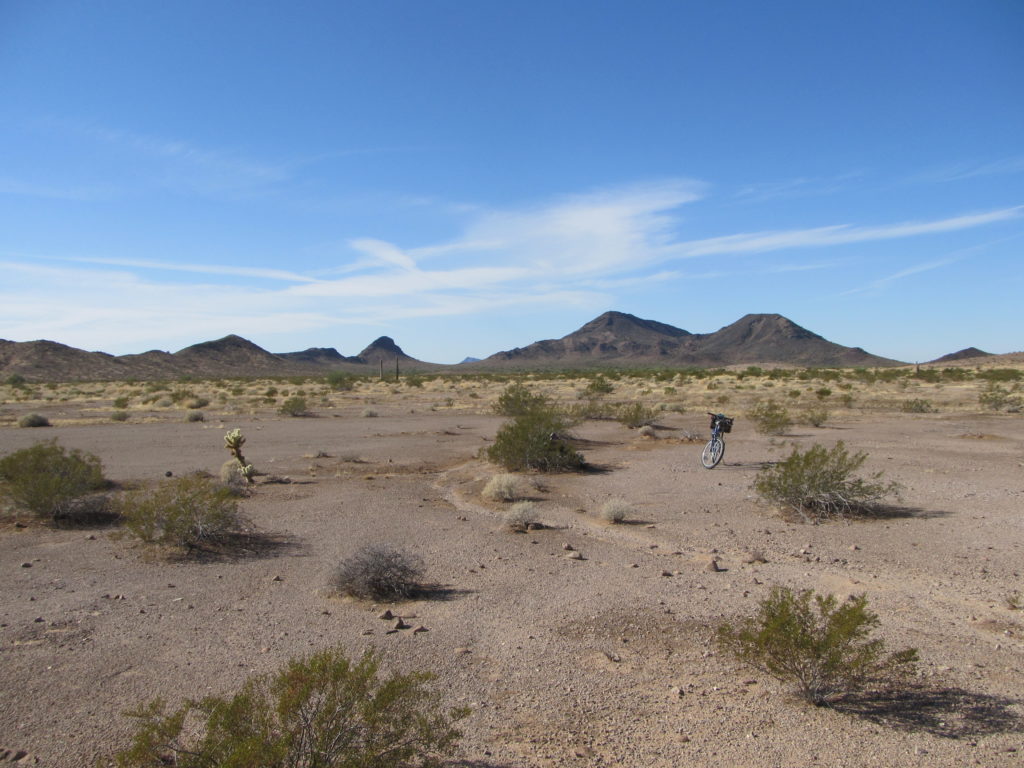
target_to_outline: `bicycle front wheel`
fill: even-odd
[[[708,469],[714,468],[721,460],[724,454],[724,443],[719,437],[715,437],[707,443],[702,453],[701,460],[703,466]]]

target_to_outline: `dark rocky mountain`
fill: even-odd
[[[607,366],[666,367],[774,364],[808,366],[886,366],[900,363],[867,353],[861,348],[837,345],[777,314],[751,314],[711,334],[695,334],[666,324],[618,312],[607,312],[560,339],[546,340],[457,366],[460,371],[499,369],[565,369]],[[139,354],[115,356],[100,352],[88,352],[51,341],[16,342],[0,340],[0,378],[19,374],[32,381],[142,379],[162,379],[184,377],[242,377],[304,375],[322,375],[331,370],[370,374],[399,362],[402,372],[442,371],[456,367],[422,362],[406,354],[391,337],[381,336],[354,357],[344,357],[335,348],[312,348],[299,352],[274,354],[239,336],[230,335],[218,340],[199,343],[173,353],[155,350]]]
[[[995,355],[981,350],[975,347],[969,347],[943,356],[929,362],[930,364],[939,363],[943,363],[959,361],[973,358],[990,357]]]
[[[899,362],[869,354],[865,350],[834,344],[777,314],[749,314],[732,324],[710,334],[696,334],[668,325],[617,312],[607,312],[561,339],[540,341],[525,347],[493,355],[479,364],[506,367],[570,367],[582,365],[616,364],[620,365],[711,366],[772,363],[808,366],[872,366],[893,365]]]

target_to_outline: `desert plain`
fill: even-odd
[[[134,725],[123,713],[159,696],[170,702],[235,691],[246,678],[325,647],[342,646],[352,656],[376,648],[388,670],[433,672],[445,705],[471,707],[454,765],[493,768],[568,766],[1018,766],[1024,760],[1024,416],[980,407],[981,381],[915,377],[882,380],[721,375],[709,378],[615,375],[605,400],[646,403],[657,412],[652,435],[607,419],[582,420],[573,430],[589,468],[582,472],[521,475],[542,528],[514,534],[503,525],[508,505],[481,496],[488,479],[503,471],[480,455],[505,420],[491,409],[507,377],[437,377],[395,382],[364,380],[346,392],[310,381],[58,384],[6,387],[0,407],[0,456],[47,438],[100,456],[106,476],[121,487],[144,487],[197,469],[215,473],[227,457],[222,435],[239,427],[247,439],[245,454],[261,474],[240,507],[259,534],[236,552],[181,555],[144,546],[117,527],[51,527],[10,509],[0,524],[0,760],[70,768],[89,766],[128,745]],[[726,655],[713,642],[718,624],[750,615],[776,584],[846,597],[866,593],[887,647],[917,647],[921,659],[915,678],[899,689],[816,708],[800,700],[789,686]],[[751,487],[757,473],[793,449],[839,442],[868,454],[864,469],[900,483],[903,492],[881,516],[808,524],[764,503]],[[365,544],[388,544],[422,557],[431,588],[421,599],[384,605],[337,596],[328,585],[338,564]],[[743,414],[756,399],[771,396],[791,409],[798,422],[779,436],[760,434]],[[722,464],[710,471],[699,464],[710,409],[737,417]],[[518,380],[561,403],[578,402],[587,378],[521,376]],[[621,524],[604,523],[598,512],[608,499],[621,499],[630,511]],[[296,418],[278,412],[283,400],[301,391],[311,415]],[[20,428],[17,420],[30,411],[47,416],[52,427]],[[801,412],[828,409],[819,426],[801,423]],[[379,617],[385,609],[404,619],[407,630]]]

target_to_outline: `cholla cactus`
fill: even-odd
[[[246,439],[242,434],[240,428],[236,428],[226,433],[224,437],[225,446],[229,451],[237,462],[240,468],[239,473],[245,478],[248,483],[254,483],[255,470],[253,465],[246,462],[241,452],[241,448]]]

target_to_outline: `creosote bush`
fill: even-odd
[[[421,590],[424,567],[422,559],[403,550],[387,545],[365,545],[341,563],[331,578],[331,586],[340,593],[361,599],[382,600],[392,601],[409,599]]]
[[[864,452],[850,453],[841,440],[831,450],[816,444],[804,452],[795,446],[789,457],[777,464],[761,470],[755,478],[754,489],[765,499],[788,509],[804,519],[817,520],[854,513],[869,513],[879,505],[883,498],[900,493],[896,482],[884,482],[880,471],[865,479],[853,476],[868,457]]]
[[[770,399],[757,402],[746,414],[747,418],[754,422],[755,428],[759,433],[769,435],[779,435],[785,433],[792,425],[792,421],[786,408]]]
[[[31,413],[23,416],[18,420],[18,427],[25,428],[50,427],[50,423],[47,417],[37,413]]]
[[[418,672],[379,677],[380,662],[374,652],[368,650],[359,661],[350,661],[339,647],[320,651],[305,659],[292,659],[274,675],[250,677],[235,696],[190,700],[170,713],[160,698],[127,715],[139,722],[130,747],[113,756],[117,768],[155,768],[172,765],[182,768],[318,768],[366,766],[376,768],[439,768],[455,749],[461,735],[453,725],[468,715],[469,709],[442,710],[438,694],[427,687],[434,675]]]
[[[519,382],[513,382],[507,386],[499,396],[494,406],[494,411],[499,415],[511,417],[516,417],[532,411],[550,409],[550,404],[547,398],[540,394],[534,394],[523,384]]]
[[[307,399],[301,396],[291,396],[279,407],[278,411],[280,414],[295,417],[301,417],[309,415]]]
[[[202,474],[194,473],[164,480],[154,490],[133,492],[125,495],[119,502],[119,510],[129,531],[147,543],[187,549],[199,549],[223,543],[232,535],[244,529],[244,522],[231,489]]]
[[[906,413],[933,413],[937,411],[927,399],[911,399],[903,401],[900,406],[900,411]]]
[[[527,501],[523,501],[515,504],[508,510],[503,519],[503,524],[506,530],[517,533],[524,533],[532,529],[540,527],[534,503]]]
[[[16,507],[30,511],[39,517],[58,520],[72,511],[75,500],[107,486],[99,457],[76,449],[68,451],[53,439],[11,453],[0,459],[0,496],[6,497]]]
[[[525,483],[519,476],[507,473],[501,473],[491,477],[486,484],[481,495],[486,499],[493,501],[512,502],[523,497],[526,492]]]
[[[579,469],[584,465],[583,457],[572,446],[565,434],[568,428],[568,421],[565,417],[549,407],[538,407],[519,414],[500,428],[493,444],[487,450],[488,459],[511,471],[521,471],[531,469],[542,471],[563,471]]]
[[[816,705],[827,705],[869,686],[891,686],[912,669],[918,657],[915,648],[886,654],[884,641],[870,637],[872,631],[879,623],[877,615],[867,609],[867,599],[864,594],[841,603],[832,595],[822,596],[807,590],[796,592],[788,588],[775,587],[769,597],[760,603],[757,615],[743,620],[737,627],[727,623],[719,627],[716,637],[720,646],[743,662],[786,683],[794,683],[802,698]]]
[[[639,402],[633,402],[619,407],[617,417],[619,422],[630,428],[638,428],[650,425],[656,420],[656,411],[646,406]]]

